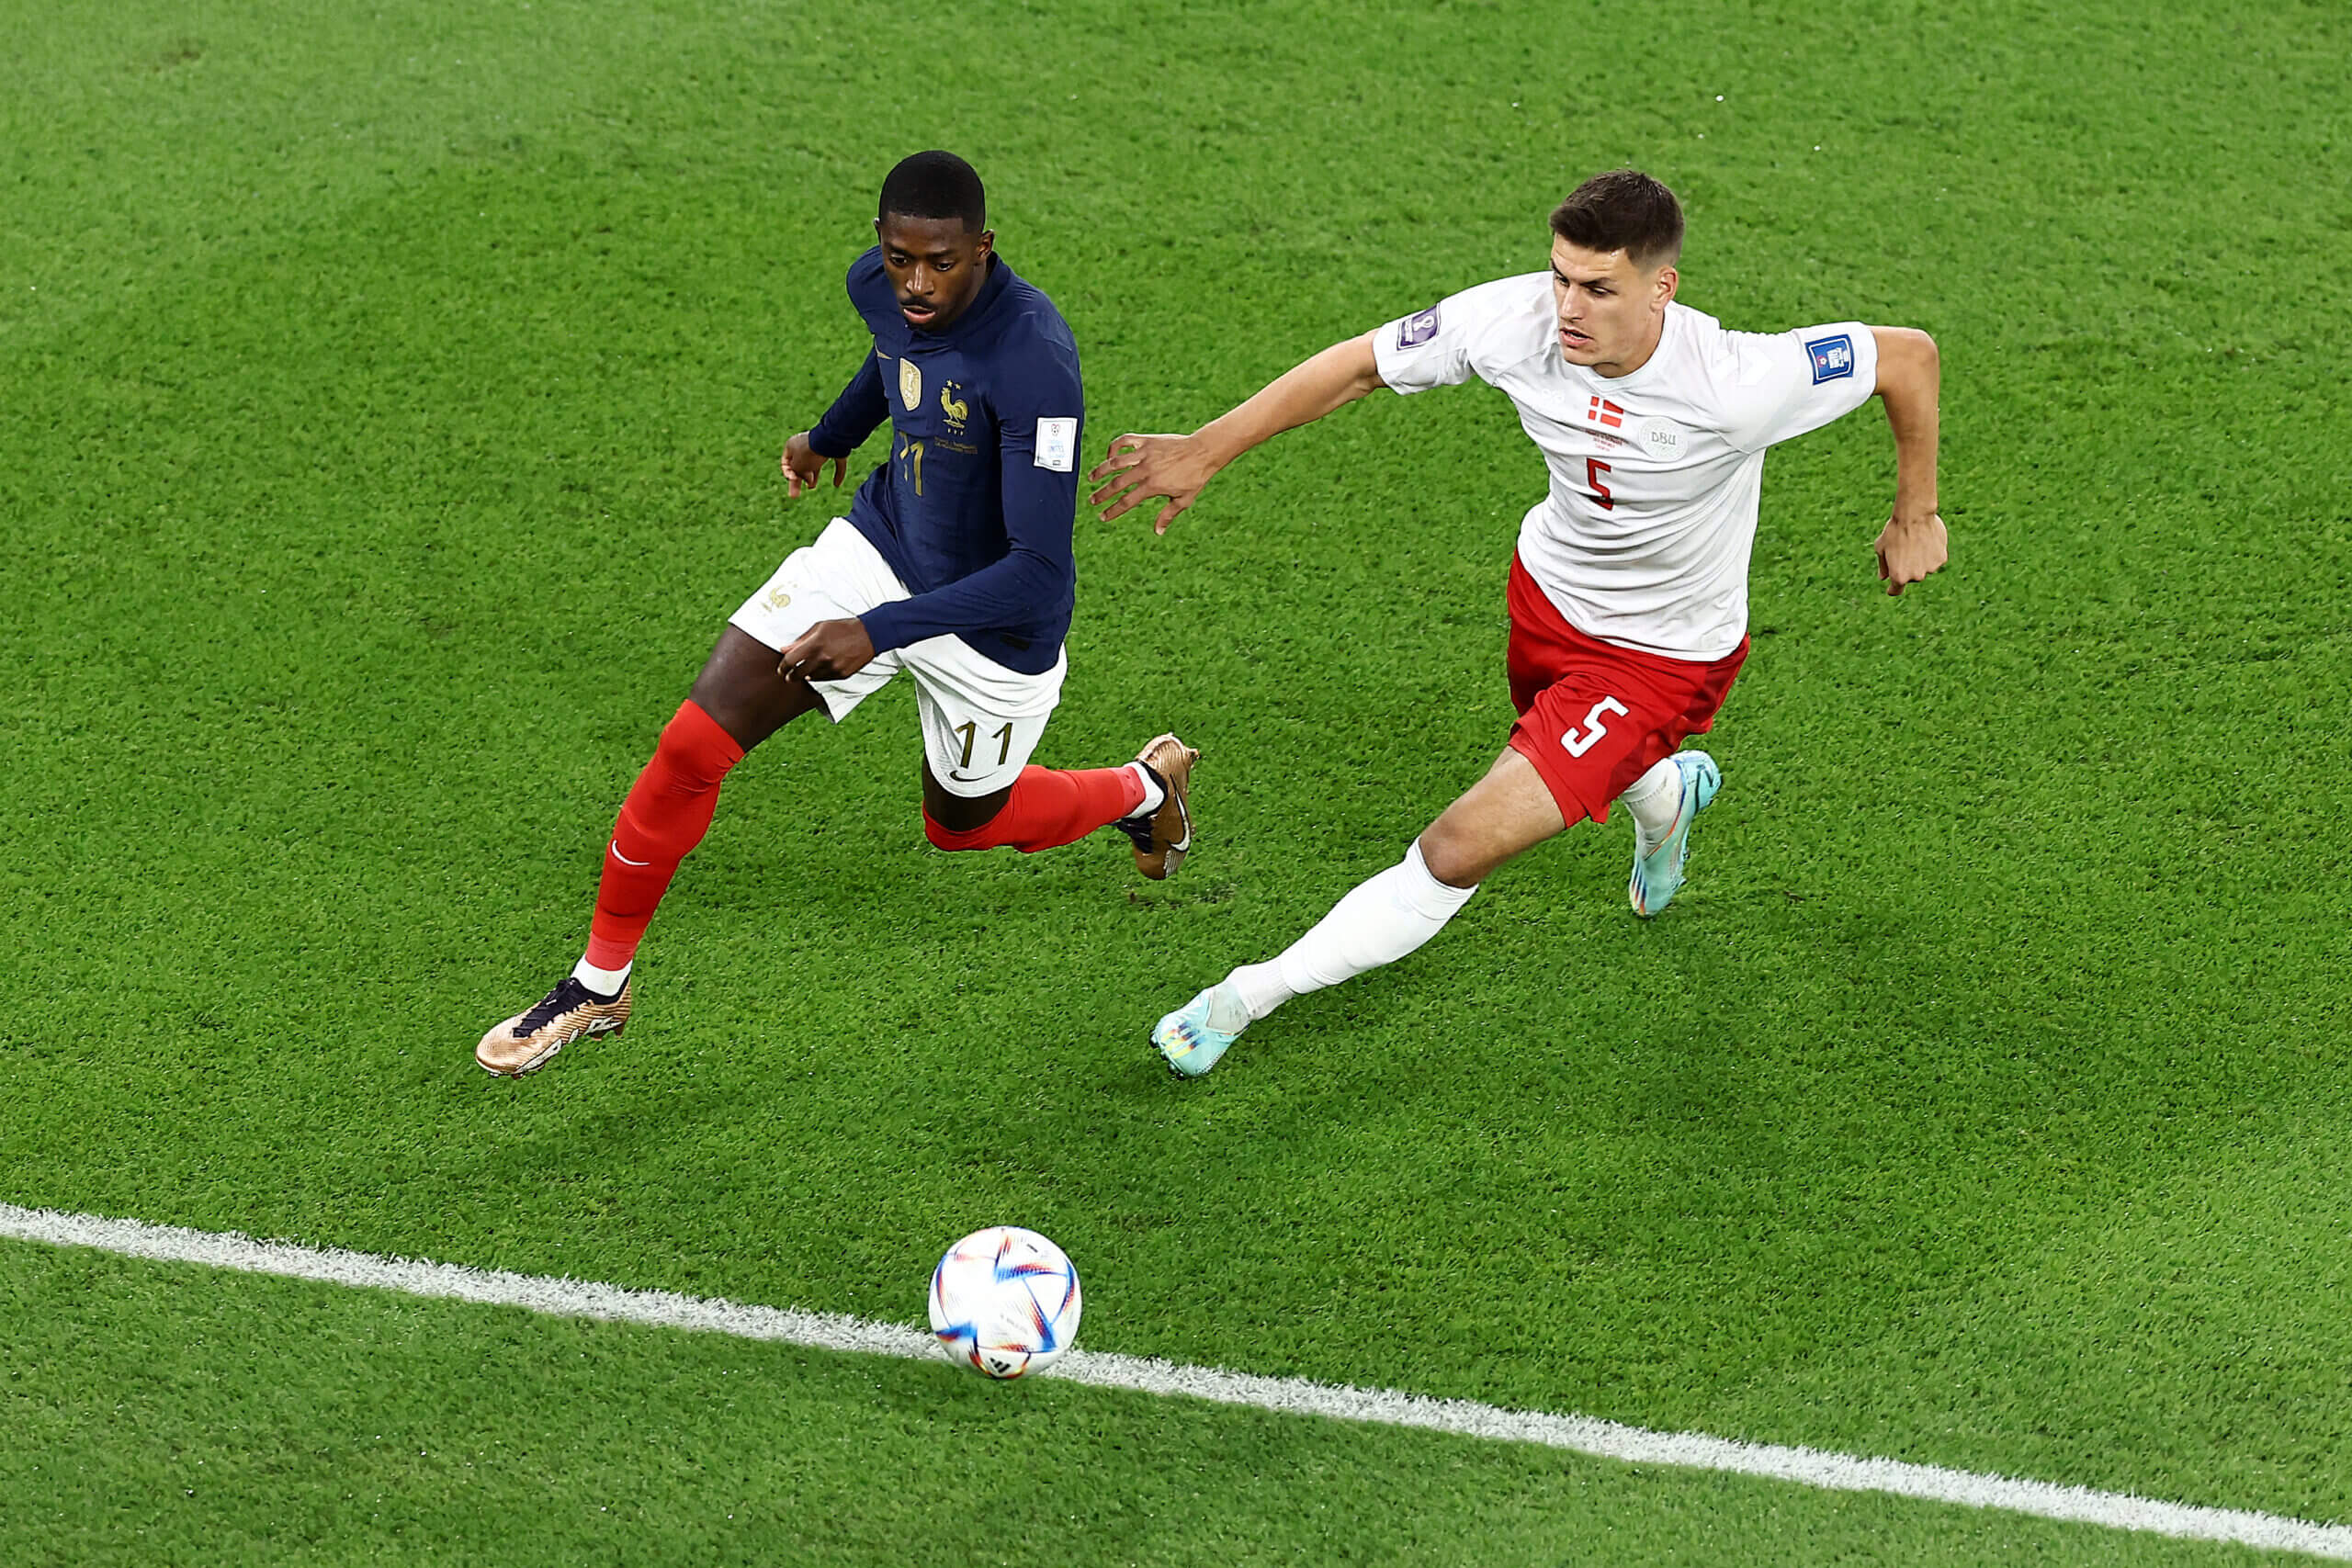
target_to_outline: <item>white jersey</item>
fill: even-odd
[[[1524,516],[1517,549],[1525,569],[1572,626],[1601,641],[1683,660],[1713,660],[1733,652],[1747,634],[1747,586],[1766,448],[1838,419],[1875,391],[1876,344],[1866,325],[1846,321],[1775,334],[1728,332],[1712,316],[1669,302],[1657,350],[1634,372],[1612,378],[1566,362],[1560,348],[1550,273],[1541,272],[1480,285],[1379,330],[1374,344],[1380,378],[1400,394],[1463,382],[1475,375],[1507,393],[1549,468],[1549,494]]]

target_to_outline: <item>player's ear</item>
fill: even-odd
[[[974,254],[976,259],[985,258],[992,253],[994,238],[993,230],[983,230],[979,235],[976,243]]]
[[[1669,265],[1659,269],[1656,285],[1657,292],[1657,303],[1661,309],[1674,298],[1679,283],[1679,271],[1674,265]]]

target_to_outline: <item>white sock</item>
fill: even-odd
[[[1220,1001],[1247,1011],[1247,1021],[1258,1021],[1294,997],[1332,986],[1372,968],[1401,959],[1427,942],[1474,895],[1477,887],[1456,888],[1438,881],[1429,870],[1417,839],[1403,861],[1351,889],[1324,919],[1274,960],[1234,969],[1212,998],[1211,1026],[1226,1027],[1217,1018]]]
[[[602,998],[610,998],[617,995],[627,982],[634,962],[616,970],[607,970],[594,966],[583,956],[572,972],[572,976],[592,992]]]
[[[1253,1015],[1236,981],[1250,969],[1278,969],[1278,964],[1271,964],[1238,968],[1226,980],[1211,988],[1207,1021],[1210,1027],[1227,1033],[1238,1033],[1253,1021]],[[1281,998],[1267,1004],[1268,1010],[1287,998]]]
[[[1638,840],[1645,852],[1658,843],[1674,826],[1680,808],[1682,789],[1681,772],[1669,755],[1650,768],[1618,797],[1618,804],[1624,806],[1634,821]]]
[[[1157,811],[1165,800],[1165,791],[1150,771],[1138,761],[1127,765],[1141,783],[1144,792],[1144,801],[1130,813],[1130,817],[1142,817]]]

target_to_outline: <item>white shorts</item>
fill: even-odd
[[[948,793],[966,798],[1009,788],[1028,762],[1057,705],[1068,666],[1064,651],[1048,671],[1026,675],[980,655],[956,636],[944,635],[883,652],[847,680],[810,682],[836,724],[903,668],[915,681],[921,725],[931,773]],[[911,596],[877,550],[851,523],[836,517],[813,544],[791,553],[767,582],[730,617],[729,624],[778,652],[819,621],[858,617],[879,605]]]

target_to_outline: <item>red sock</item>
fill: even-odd
[[[950,831],[924,813],[926,833],[932,842],[944,851],[978,850],[1010,845],[1027,854],[1069,843],[1134,811],[1145,798],[1144,785],[1131,767],[1058,772],[1033,765],[1024,768],[998,814],[982,827],[964,832]]]
[[[586,958],[595,967],[618,970],[631,962],[646,929],[680,863],[704,837],[713,818],[721,781],[745,753],[730,735],[692,700],[687,700],[662,730],[656,750],[625,800],[606,851]]]

